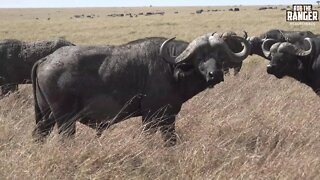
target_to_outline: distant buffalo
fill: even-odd
[[[163,15],[166,13],[164,12],[148,12],[144,14],[146,15],[144,16],[157,15]]]
[[[198,14],[200,14],[205,10],[201,9],[200,10],[196,10],[197,15]]]
[[[2,94],[6,94],[10,91],[14,91],[18,89],[18,84],[30,83],[30,76],[32,67],[35,62],[40,59],[50,54],[61,47],[66,46],[70,46],[75,45],[63,39],[60,38],[52,40],[31,42],[25,42],[13,39],[8,39],[0,41],[0,83]]]
[[[101,135],[102,131],[113,124],[120,122],[131,117],[142,116],[142,121],[146,126],[145,130],[154,133],[159,127],[166,145],[172,145],[176,144],[175,123],[176,116],[179,112],[183,103],[205,89],[210,88],[224,80],[222,68],[222,63],[227,61],[236,62],[242,62],[248,55],[248,42],[242,37],[228,35],[222,36],[216,33],[210,33],[197,38],[190,43],[158,37],[141,39],[119,46],[78,46],[62,48],[39,61],[34,66],[32,72],[33,89],[35,102],[36,127],[33,133],[34,137],[40,140],[47,136],[57,123],[58,133],[69,136],[75,134],[76,119],[92,128],[97,129],[98,135]],[[238,52],[233,52],[226,40],[231,39],[243,45],[242,49]]]
[[[124,17],[126,15],[122,13],[118,14],[114,13],[115,14],[110,14],[107,16],[116,17]]]
[[[258,10],[267,10],[269,8],[267,7],[262,7],[258,8]]]

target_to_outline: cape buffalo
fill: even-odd
[[[235,39],[229,38],[225,38],[223,37],[236,36],[238,35],[234,32],[230,31],[228,32],[220,33],[220,34],[218,33],[224,40],[228,45],[230,49],[234,52],[238,52],[242,51],[243,48],[241,42]],[[240,71],[242,67],[242,61],[237,62],[233,61],[224,61],[222,64],[223,69],[224,73],[224,74],[228,74],[231,68],[234,72],[234,75],[237,75]],[[245,30],[244,33],[243,38],[246,39],[247,39],[247,33]]]
[[[55,124],[57,124],[59,134],[70,136],[74,135],[76,120],[97,130],[99,136],[106,127],[131,117],[140,116],[147,132],[155,132],[159,127],[166,145],[172,145],[176,144],[175,123],[175,118],[183,103],[208,87],[211,88],[223,80],[222,61],[240,62],[247,57],[249,44],[244,38],[236,36],[221,36],[217,34],[206,34],[193,40],[190,44],[172,39],[157,37],[141,39],[119,46],[84,46],[64,47],[39,61],[33,66],[32,77],[35,104],[36,126],[33,134],[36,139],[41,140],[50,133]],[[243,43],[243,50],[235,54],[229,47],[224,39],[233,39]]]
[[[233,69],[234,71],[234,75],[237,75],[240,71],[242,67],[242,60],[241,62],[237,62],[225,61],[223,63],[223,69],[225,74],[228,74],[230,69]],[[240,42],[233,39],[225,39],[225,40],[229,45],[230,49],[234,52],[240,52],[242,50],[242,46]],[[232,35],[234,36],[237,34],[233,32],[226,32],[222,35],[224,36],[228,36]],[[247,33],[248,32],[244,31],[244,39],[247,39],[248,37]]]
[[[320,94],[320,38],[305,38],[305,44],[303,48],[299,47],[298,45],[287,42],[276,42],[272,39],[268,39],[263,43],[262,48],[265,56],[271,59],[270,63],[267,67],[267,72],[274,75],[278,78],[282,78],[285,76],[289,76],[307,85],[313,89],[319,96]],[[265,45],[269,43],[273,44],[270,49]]]
[[[50,54],[59,48],[65,46],[69,46],[74,44],[60,38],[58,39],[44,41],[26,42],[12,39],[8,39],[0,41],[0,83],[2,94],[6,94],[10,91],[15,91],[19,87],[16,85],[25,83],[30,82],[30,76],[32,67],[35,62],[40,59]]]
[[[251,46],[251,50],[250,55],[256,54],[267,59],[269,58],[264,56],[264,54],[261,47],[262,47],[262,43],[267,39],[272,39],[278,42],[289,42],[296,45],[300,46],[303,45],[304,39],[305,37],[313,38],[318,36],[309,31],[287,31],[276,29],[272,29],[263,34],[262,34],[258,37],[252,36],[254,37],[249,37],[248,40]],[[267,46],[271,47],[272,44],[265,44],[265,46]],[[269,42],[267,43],[272,43],[270,42]]]

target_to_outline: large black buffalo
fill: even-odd
[[[302,44],[305,37],[314,37],[318,36],[309,31],[303,32],[305,31],[285,31],[277,29],[273,29],[266,32],[257,37],[256,36],[248,37],[247,33],[248,32],[244,31],[244,38],[245,38],[249,41],[250,47],[250,54],[248,55],[254,55],[254,54],[258,55],[267,59],[262,51],[262,43],[267,39],[273,39],[279,42],[290,42],[295,44],[300,45]],[[223,67],[225,73],[229,73],[229,69],[233,68],[234,70],[234,75],[237,75],[240,71],[242,66],[242,62],[224,62]],[[229,41],[233,41],[228,43],[231,44],[230,48],[235,52],[241,51],[241,44],[238,42],[234,42],[233,40],[226,40]],[[227,32],[234,35],[236,34],[233,32]],[[268,45],[271,46],[272,44]]]
[[[320,51],[319,36],[309,31],[291,31],[275,30],[271,30],[257,37],[253,37],[249,38],[249,42],[251,46],[251,54],[256,54],[269,60],[270,62],[267,68],[267,72],[274,75],[278,78],[282,78],[285,76],[290,76],[312,88],[319,95],[320,87]]]
[[[303,46],[299,46],[295,44],[287,42],[276,42],[272,39],[268,39],[262,44],[262,48],[265,56],[271,59],[270,63],[267,67],[267,72],[274,75],[278,78],[282,78],[285,76],[289,76],[307,85],[313,89],[319,96],[320,94],[320,38],[305,38],[304,41],[306,42]],[[272,44],[271,48],[267,48],[266,44]]]
[[[73,45],[73,44],[63,39],[59,38],[58,39],[43,41],[29,42],[25,42],[17,40],[12,39],[8,39],[0,41],[0,83],[2,94],[6,94],[7,92],[17,90],[18,86],[16,85],[31,82],[30,79],[31,70],[34,63],[38,60],[50,54],[61,47]]]
[[[155,132],[159,127],[167,146],[176,144],[175,123],[175,118],[184,102],[207,88],[211,88],[223,80],[222,63],[226,61],[239,62],[245,59],[248,55],[248,43],[244,38],[230,35],[222,36],[214,33],[204,35],[193,40],[190,44],[172,39],[157,37],[141,39],[119,46],[84,46],[64,47],[39,61],[34,66],[32,72],[33,89],[35,101],[36,127],[32,135],[40,140],[47,136],[51,131],[55,124],[57,124],[59,133],[69,136],[75,134],[75,128],[76,120],[97,130],[99,136],[106,127],[131,117],[141,116],[146,132]],[[225,39],[233,39],[243,44],[243,50],[237,53],[233,52],[226,43]]]
[[[308,37],[310,38],[314,38],[318,36],[320,36],[308,31],[286,31],[278,29],[273,29],[264,33],[257,37],[258,36],[253,36],[248,38],[248,40],[251,46],[251,50],[250,55],[256,54],[262,57],[270,60],[270,58],[265,56],[263,52],[262,45],[265,40],[269,39],[273,39],[275,41],[269,41],[264,45],[270,48],[273,42],[288,42],[294,44],[298,46],[302,46],[304,42],[304,39]]]

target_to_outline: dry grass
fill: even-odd
[[[202,92],[184,105],[177,119],[177,132],[179,136],[179,142],[177,146],[165,149],[159,135],[147,138],[142,133],[141,120],[137,118],[128,120],[105,131],[101,138],[95,139],[93,130],[79,124],[77,128],[76,139],[60,142],[58,136],[52,135],[46,144],[38,145],[32,142],[31,133],[34,126],[33,103],[30,85],[21,86],[19,91],[2,99],[0,105],[0,179],[232,179],[320,179],[320,173],[320,121],[320,100],[311,89],[289,78],[279,80],[265,73],[266,62],[257,56],[249,57],[238,77],[227,76],[224,82],[209,90]],[[243,7],[248,11],[232,12],[214,12],[201,15],[192,15],[196,8],[167,8],[167,15],[135,18],[113,18],[105,16],[111,12],[140,11],[146,12],[151,9],[128,8],[124,9],[92,9],[0,10],[0,38],[15,38],[28,40],[43,39],[56,36],[63,36],[79,44],[118,44],[144,36],[176,36],[180,39],[189,40],[206,32],[232,30],[238,32],[245,30],[255,35],[272,28],[299,30],[309,30],[319,33],[319,22],[314,26],[290,26],[284,21],[283,10],[256,11],[254,7]],[[99,14],[100,18],[90,19],[68,19],[75,14],[88,14],[91,13]],[[174,15],[176,9],[182,13]],[[162,9],[154,6],[151,10]],[[50,13],[51,21],[47,19]],[[39,21],[33,18],[40,17]]]

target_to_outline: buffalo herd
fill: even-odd
[[[249,55],[258,55],[270,62],[266,68],[267,73],[280,78],[287,76],[291,77],[312,88],[314,92],[320,95],[320,36],[308,31],[286,31],[274,29],[257,36],[239,36],[234,32],[215,33],[208,33],[198,37],[190,42],[160,37],[152,37],[140,39],[121,45],[88,46],[76,45],[61,38],[51,40],[31,42],[26,42],[10,39],[0,41],[0,83],[2,96],[16,90],[18,84],[32,82],[36,125],[33,131],[33,135],[36,141],[42,142],[50,133],[56,124],[58,128],[58,133],[69,137],[75,134],[77,121],[96,130],[98,136],[111,125],[132,117],[141,116],[145,131],[153,134],[159,129],[166,145],[171,146],[176,143],[175,122],[176,116],[179,112],[183,103],[202,91],[224,81],[224,75],[233,67],[236,75],[240,70],[243,62]]]
[[[61,38],[43,41],[29,42],[25,42],[13,39],[8,39],[0,41],[0,79],[1,93],[5,94],[11,91],[17,90],[17,84],[30,83],[30,74],[33,64],[38,60],[52,53],[56,50],[64,46],[71,46],[75,45]]]

